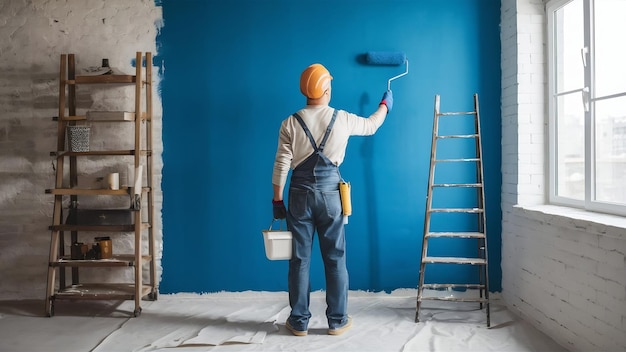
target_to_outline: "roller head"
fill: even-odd
[[[405,63],[406,59],[406,54],[402,52],[368,52],[365,56],[365,60],[367,64],[374,65],[401,65]]]

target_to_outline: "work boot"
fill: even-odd
[[[286,322],[286,328],[290,331],[291,331],[293,335],[298,336],[305,336],[309,333],[308,332],[307,330],[298,330],[292,326],[288,320]]]
[[[343,325],[328,329],[328,334],[330,335],[340,335],[342,334],[351,328],[352,324],[352,318],[349,316],[347,320]]]

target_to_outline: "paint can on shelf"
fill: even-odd
[[[95,237],[95,241],[98,245],[100,252],[100,259],[110,259],[112,256],[112,242],[109,236],[105,237]]]
[[[119,173],[109,173],[107,176],[107,185],[109,189],[114,190],[119,190],[120,186],[120,178]]]

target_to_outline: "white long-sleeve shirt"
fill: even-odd
[[[308,157],[312,154],[314,150],[304,130],[295,117],[290,116],[281,123],[276,155],[273,170],[272,181],[274,185],[284,186],[290,169],[294,169]],[[379,110],[367,118],[361,117],[343,110],[338,110],[336,120],[332,130],[326,142],[323,153],[334,163],[338,166],[343,162],[349,137],[353,135],[365,136],[374,134],[383,123],[386,116],[384,110]],[[318,146],[321,142],[332,117],[334,109],[327,105],[309,105],[297,112],[310,131]]]

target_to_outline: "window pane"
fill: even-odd
[[[582,63],[581,50],[584,46],[583,0],[574,0],[555,12],[555,33],[556,37],[555,44],[556,74],[556,89],[557,93],[583,88],[584,76],[584,68]]]
[[[600,1],[595,1],[595,32],[594,36],[595,40],[595,81],[594,94],[596,97],[614,94],[622,92],[626,92],[626,49],[623,38],[626,31],[626,22],[624,19],[626,12],[626,0],[604,0]]]
[[[556,181],[557,187],[556,193],[558,196],[580,200],[585,200],[585,168],[584,159],[585,153],[584,130],[584,113],[581,92],[565,95],[557,98],[557,118],[556,129],[557,145],[556,149],[557,169]]]
[[[595,187],[595,200],[605,202],[622,204],[626,204],[626,188],[623,181],[626,180],[626,97],[621,97],[612,99],[602,100],[595,103]]]

